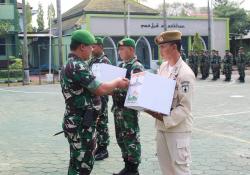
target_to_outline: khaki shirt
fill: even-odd
[[[160,67],[158,74],[165,77],[175,79],[176,81],[176,86],[174,94],[170,116],[164,116],[163,118],[163,122],[159,120],[156,120],[156,126],[157,130],[163,131],[166,132],[191,132],[192,128],[193,120],[192,113],[192,101],[195,79],[195,77],[193,72],[187,64],[183,61],[181,57],[178,61],[173,67],[170,73],[168,62],[164,62]]]

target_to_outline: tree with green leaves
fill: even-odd
[[[240,3],[241,5],[242,1],[239,2],[226,0],[215,0],[215,4],[214,11],[215,16],[218,17],[229,18],[230,20],[230,33],[232,33],[242,35],[246,35],[250,30],[250,19],[245,9],[241,8],[240,7]]]
[[[47,16],[48,22],[48,26],[50,26],[50,20],[53,20],[55,17],[55,9],[52,3],[49,5],[48,6],[48,11],[46,12],[48,12]]]
[[[4,20],[0,21],[0,35],[4,35],[4,34],[8,33],[11,27],[11,23],[9,21],[5,21]]]
[[[192,45],[193,51],[198,52],[199,52],[205,49],[204,46],[202,39],[199,34],[200,33],[196,33],[193,39],[193,44]]]
[[[37,22],[38,26],[37,31],[39,32],[44,30],[44,13],[43,8],[41,3],[39,1],[38,7]]]
[[[183,3],[176,2],[172,3],[166,3],[166,12],[167,16],[189,16],[192,12],[196,10],[194,4],[192,3]],[[163,4],[161,4],[162,5],[159,5],[158,10],[161,14],[163,10]]]
[[[32,22],[32,13],[30,4],[27,2],[26,6],[25,4],[26,12],[26,22],[27,32],[32,32],[33,31]]]

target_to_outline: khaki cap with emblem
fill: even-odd
[[[173,31],[167,31],[163,32],[159,35],[155,37],[155,40],[154,40],[157,45],[158,45],[162,44],[176,41],[180,41],[181,39],[182,33],[180,31],[176,30],[171,30]]]

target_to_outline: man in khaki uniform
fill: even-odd
[[[164,61],[159,70],[159,74],[168,78],[176,79],[176,88],[174,94],[170,116],[164,115],[150,111],[145,111],[157,119],[156,120],[157,135],[156,139],[157,143],[157,154],[159,162],[163,175],[191,175],[190,166],[191,160],[191,156],[190,147],[192,126],[193,122],[193,118],[191,113],[192,109],[192,102],[193,90],[195,81],[195,77],[193,72],[190,68],[182,59],[180,55],[181,41],[181,32],[177,31],[167,31],[162,33],[158,36],[155,39],[156,44],[159,45],[161,55]]]

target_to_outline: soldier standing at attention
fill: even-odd
[[[220,68],[218,67],[220,67],[218,58],[216,54],[216,50],[212,50],[211,61],[211,66],[213,75],[213,79],[211,80],[217,80],[218,78],[219,70]]]
[[[127,79],[120,78],[107,83],[101,83],[95,79],[95,77],[90,70],[86,62],[90,57],[92,50],[92,44],[95,44],[95,38],[91,33],[85,30],[77,30],[72,33],[70,46],[71,52],[71,56],[62,68],[60,79],[61,86],[63,95],[65,100],[66,108],[62,125],[65,136],[68,141],[70,149],[70,158],[68,171],[68,175],[89,175],[93,169],[94,161],[94,154],[96,146],[96,123],[101,107],[101,103],[100,96],[111,93],[116,88],[127,88],[129,83]]]
[[[195,51],[194,56],[194,72],[196,78],[198,75],[199,59],[199,52],[197,51]]]
[[[210,56],[209,51],[205,51],[204,58],[205,56],[205,78],[206,80],[209,76],[210,68]]]
[[[108,122],[108,97],[107,95],[101,97],[101,104],[102,102],[101,109],[101,113],[98,120],[97,125],[97,129],[96,127],[97,133],[97,150],[95,154],[95,159],[96,161],[105,159],[106,158],[110,155],[108,153],[107,146],[109,145],[110,139],[109,141],[110,135],[109,137]],[[99,37],[95,37],[96,42],[93,46],[92,57],[89,62],[89,66],[91,70],[93,65],[93,64],[100,63],[111,64],[110,61],[106,55],[105,55],[103,47],[103,38]]]
[[[120,148],[122,153],[122,157],[125,163],[125,167],[118,173],[113,175],[139,175],[138,167],[141,161],[141,152],[140,135],[140,131],[138,119],[138,111],[124,107],[124,103],[126,98],[127,91],[118,89],[113,92],[113,105],[112,110],[114,114],[115,128],[117,142]],[[118,66],[127,69],[126,78],[130,79],[132,73],[136,73],[144,71],[144,68],[137,59],[135,53],[135,41],[130,38],[125,38],[118,43],[118,51],[121,58],[123,62]]]
[[[206,57],[204,49],[200,54],[200,71],[202,76],[201,79],[204,80],[206,79],[206,67],[205,62],[206,64],[205,60],[206,62]]]
[[[182,47],[181,49],[181,56],[184,62],[185,61],[186,63],[187,59],[187,55],[186,57],[185,51]]]
[[[159,45],[161,55],[164,61],[159,70],[159,74],[167,78],[176,79],[176,86],[175,90],[172,104],[172,108],[169,116],[164,115],[156,112],[146,111],[156,119],[156,124],[157,134],[156,138],[157,146],[157,155],[162,173],[164,175],[191,175],[190,167],[191,159],[191,151],[190,147],[191,141],[191,135],[193,122],[192,111],[192,101],[195,78],[194,74],[188,65],[182,60],[180,56],[181,40],[181,32],[177,31],[167,31],[162,33],[158,36],[155,39],[156,44]]]
[[[193,66],[192,68],[193,64],[193,54],[194,54],[192,50],[190,50],[188,54],[188,63],[189,67],[193,70]]]
[[[245,82],[245,72],[246,62],[247,64],[246,56],[244,52],[244,48],[242,47],[240,47],[238,55],[236,59],[236,62],[239,74],[240,78],[239,76],[239,81],[243,83]]]
[[[229,50],[227,50],[226,49],[225,54],[223,61],[223,72],[225,75],[225,80],[223,81],[231,81],[232,69],[233,61],[233,57]]]
[[[191,51],[190,53],[189,60],[189,65],[190,67],[193,71],[195,75],[196,78],[198,74],[198,57],[196,53],[196,52]]]
[[[219,56],[219,52],[217,49],[216,54],[216,55],[219,67],[218,68],[217,75],[217,79],[220,79],[221,66],[222,60],[220,54]]]

